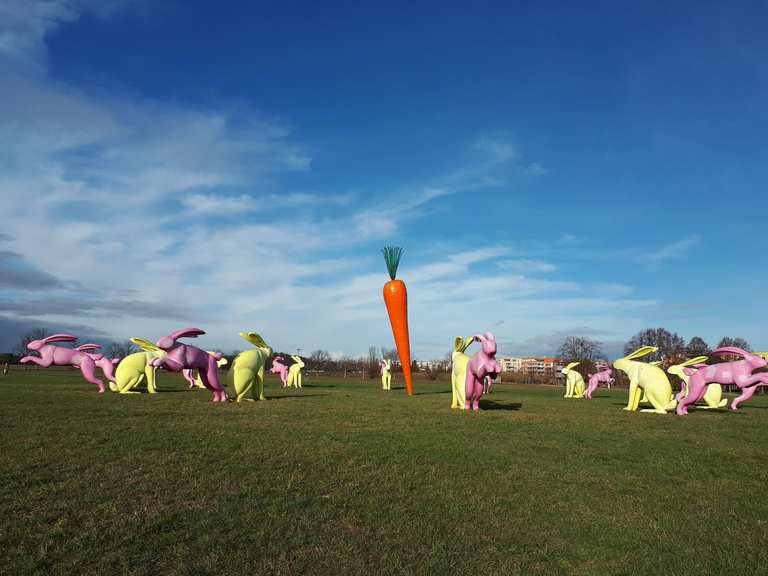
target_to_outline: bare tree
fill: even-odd
[[[375,378],[378,374],[380,369],[379,364],[379,358],[377,348],[378,347],[372,346],[369,347],[368,355],[366,361],[366,370],[370,379]]]
[[[718,344],[716,348],[727,347],[735,347],[740,348],[747,351],[750,351],[750,345],[745,339],[738,337],[734,338],[730,337],[723,337]]]
[[[566,361],[593,361],[597,360],[603,356],[602,347],[602,343],[587,337],[567,336],[559,348],[558,353],[561,358]]]
[[[388,359],[396,366],[399,362],[399,357],[396,348],[388,349],[384,347],[381,347],[381,355],[383,359]]]
[[[635,335],[625,344],[624,351],[626,355],[643,346],[653,346],[658,348],[657,351],[642,358],[647,362],[661,360],[665,357],[679,357],[685,353],[686,348],[684,339],[676,333],[672,333],[664,328],[661,327],[653,329],[647,329],[640,332]]]
[[[308,363],[311,370],[326,371],[331,370],[333,361],[330,353],[326,350],[315,350],[310,355],[308,359]]]
[[[21,357],[31,354],[31,352],[27,347],[28,343],[34,340],[39,340],[44,338],[49,334],[49,330],[42,328],[34,328],[19,337],[19,339],[13,350],[14,356]]]
[[[110,358],[123,358],[131,354],[138,352],[139,348],[133,343],[129,341],[123,342],[110,342],[105,348],[105,355]]]
[[[690,339],[686,348],[686,354],[690,357],[700,356],[709,354],[711,350],[707,343],[699,336],[695,336]]]

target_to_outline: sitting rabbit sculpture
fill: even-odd
[[[684,415],[688,414],[688,407],[700,399],[704,394],[706,387],[712,383],[727,384],[733,384],[741,388],[741,394],[731,402],[731,409],[736,411],[742,402],[749,399],[755,392],[758,386],[768,385],[768,372],[754,372],[768,365],[768,360],[736,347],[722,347],[713,351],[710,355],[735,355],[742,356],[742,360],[718,363],[701,367],[689,377],[687,394],[681,400],[677,406],[677,415]]]
[[[254,332],[240,332],[239,335],[244,339],[254,345],[253,349],[241,352],[235,359],[229,373],[229,377],[234,389],[237,403],[244,399],[249,401],[260,400],[265,400],[264,391],[264,370],[267,362],[273,352],[260,335]],[[246,398],[246,394],[251,391],[251,398]]]
[[[105,385],[95,374],[96,365],[94,359],[82,350],[52,345],[56,342],[74,342],[78,339],[74,335],[63,333],[49,336],[40,340],[31,341],[27,345],[27,349],[39,352],[40,356],[25,356],[19,361],[23,363],[32,362],[42,367],[57,366],[78,366],[84,378],[97,386],[100,394],[105,393]],[[85,344],[80,348],[93,349],[89,346],[98,346]]]
[[[664,371],[659,366],[635,360],[654,352],[659,348],[651,346],[643,346],[624,357],[614,361],[613,367],[626,373],[630,380],[628,405],[623,410],[636,411],[644,394],[653,409],[644,409],[640,411],[664,414],[669,410],[674,410],[677,401],[673,398],[671,385]]]
[[[157,393],[156,380],[156,368],[151,361],[166,354],[153,343],[143,338],[130,338],[132,342],[140,347],[143,351],[130,354],[121,360],[115,371],[115,381],[110,384],[110,390],[121,394],[136,393],[133,389],[146,379],[147,391],[151,394]]]
[[[223,356],[219,353],[212,355],[197,347],[177,342],[180,338],[196,337],[206,333],[198,328],[186,328],[174,332],[158,340],[157,347],[166,352],[163,357],[155,358],[151,361],[151,365],[158,367],[164,367],[170,371],[179,372],[186,368],[196,368],[205,387],[213,392],[213,402],[224,402],[228,401],[227,393],[219,381],[217,361]]]
[[[501,373],[501,366],[495,358],[497,348],[494,335],[489,332],[479,335],[475,335],[475,339],[481,343],[481,349],[472,356],[467,365],[465,389],[465,409],[479,410],[479,401],[483,393],[483,387],[486,377],[494,378]]]
[[[470,358],[465,351],[475,340],[474,335],[465,339],[459,336],[454,340],[454,351],[452,354],[452,370],[451,374],[452,396],[452,401],[451,408],[465,409],[466,393],[466,374],[467,368]]]
[[[270,372],[274,374],[278,374],[281,380],[282,387],[287,387],[288,383],[288,378],[289,366],[283,363],[283,357],[278,355],[273,358],[271,369],[270,367]]]
[[[613,370],[609,367],[605,366],[601,366],[597,373],[589,375],[588,382],[589,382],[585,393],[586,398],[592,399],[592,394],[597,388],[600,383],[606,383],[609,387],[613,380],[613,376],[612,378]]]
[[[392,361],[389,359],[384,359],[379,361],[379,364],[381,373],[382,389],[385,390],[391,390],[391,381],[392,377],[391,375]]]
[[[560,371],[566,376],[566,392],[564,396],[566,398],[583,398],[584,396],[585,385],[583,377],[575,368],[581,362],[571,362]]]
[[[708,366],[703,363],[707,360],[707,356],[700,356],[676,365],[670,366],[667,370],[668,373],[678,376],[681,380],[682,384],[680,392],[675,396],[678,403],[687,395],[689,378],[699,369]],[[726,407],[728,400],[722,397],[722,386],[718,383],[711,383],[706,386],[706,391],[703,396],[706,406],[701,406],[702,409],[713,409]]]
[[[302,388],[302,374],[301,370],[305,365],[300,356],[292,355],[291,357],[295,363],[290,366],[289,369],[287,387],[291,387]]]

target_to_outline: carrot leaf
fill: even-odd
[[[402,253],[402,249],[400,247],[390,246],[385,246],[382,250],[389,275],[393,281],[396,277],[397,270]]]

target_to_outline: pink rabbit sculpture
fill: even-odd
[[[197,369],[197,372],[205,387],[213,392],[213,402],[227,402],[228,398],[226,391],[219,381],[217,360],[221,359],[221,353],[211,354],[197,347],[177,342],[179,338],[192,338],[206,333],[198,328],[186,328],[174,332],[158,340],[156,345],[166,353],[163,357],[151,359],[151,366],[162,367],[174,372],[179,372],[185,369]]]
[[[501,372],[501,366],[495,358],[497,348],[494,334],[487,332],[481,335],[476,335],[474,339],[482,344],[481,349],[471,357],[467,366],[465,386],[465,410],[478,410],[480,397],[483,393],[486,378],[495,379]]]
[[[78,339],[71,334],[61,333],[49,336],[41,340],[35,340],[28,343],[27,348],[40,354],[40,357],[34,356],[25,356],[19,361],[23,363],[32,362],[42,367],[59,366],[77,366],[86,380],[98,386],[99,394],[103,394],[105,390],[105,385],[95,374],[96,365],[94,359],[83,350],[92,348],[96,344],[85,344],[78,349],[74,349],[53,345],[56,342],[73,342]]]
[[[97,344],[85,344],[78,347],[77,350],[85,352],[93,359],[96,366],[100,368],[103,374],[109,381],[114,382],[116,381],[114,371],[115,373],[115,366],[119,363],[120,359],[116,358],[109,359],[101,354],[94,354],[89,352],[93,350],[98,350],[102,347]],[[77,365],[72,365],[76,368],[80,367]]]
[[[275,356],[272,362],[272,365],[269,371],[274,374],[279,374],[283,387],[287,387],[288,378],[289,366],[282,363],[283,357],[279,356]]]
[[[701,399],[704,395],[708,385],[713,383],[726,384],[733,384],[741,389],[741,394],[731,402],[731,410],[737,410],[740,403],[752,397],[759,386],[768,384],[768,372],[754,372],[768,365],[768,360],[736,347],[722,347],[713,351],[711,355],[721,355],[725,354],[742,356],[742,360],[733,361],[701,366],[696,372],[690,375],[687,394],[677,405],[676,411],[678,415],[687,415],[688,407]]]
[[[592,399],[592,394],[597,388],[600,383],[606,384],[609,386],[613,383],[612,370],[610,367],[601,367],[600,371],[594,374],[589,375],[588,382],[588,386],[585,395],[588,399]]]
[[[188,388],[195,388],[197,385],[197,381],[196,379],[197,375],[196,370],[192,369],[184,369],[181,371],[184,378],[188,383]]]

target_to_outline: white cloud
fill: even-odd
[[[200,214],[209,214],[222,215],[234,212],[240,213],[253,211],[259,204],[251,197],[246,195],[234,196],[227,196],[212,194],[189,194],[181,198],[181,202],[188,210],[191,215]]]
[[[344,206],[348,205],[354,200],[355,196],[350,193],[330,195],[326,194],[294,193],[284,193],[280,194],[270,194],[263,199],[266,206],[291,207],[325,205],[336,206]]]
[[[639,258],[640,261],[651,263],[658,263],[670,260],[683,258],[688,254],[690,250],[700,245],[703,237],[699,234],[692,234],[678,241],[662,247],[655,252],[642,254]]]
[[[485,155],[488,161],[492,163],[503,163],[517,158],[517,152],[514,146],[504,138],[487,136],[479,139],[473,145],[473,149]]]
[[[92,329],[119,337],[142,336],[154,339],[178,327],[154,312],[172,308],[178,326],[201,324],[211,335],[198,343],[207,347],[243,348],[237,331],[259,330],[276,349],[323,348],[351,354],[363,353],[369,345],[392,345],[381,294],[387,275],[377,253],[361,258],[355,249],[399,232],[452,195],[496,183],[494,170],[518,157],[514,147],[500,138],[477,140],[474,149],[484,154],[484,161],[390,197],[386,203],[347,194],[284,193],[280,180],[285,174],[312,170],[312,157],[285,122],[248,108],[196,109],[187,106],[84,91],[54,81],[45,75],[44,33],[77,17],[76,3],[14,3],[10,5],[19,23],[2,28],[0,70],[4,75],[4,92],[0,104],[0,138],[14,145],[0,148],[0,194],[5,202],[3,248],[23,258],[45,278],[59,279],[48,294],[18,302],[21,312],[48,299],[57,305],[33,319],[53,325],[76,325],[86,312]],[[527,274],[552,272],[555,265],[522,256],[512,261],[509,247],[490,244],[462,248],[458,239],[437,257],[414,252],[402,270],[410,291],[414,353],[424,358],[441,355],[455,335],[496,326],[512,332],[547,329],[558,322],[558,315],[568,315],[571,320],[599,325],[607,314],[611,323],[649,305],[606,290],[594,297],[585,296],[593,289],[567,279],[531,278]],[[146,315],[109,316],[109,310],[129,311],[134,306]],[[8,63],[13,58],[38,71],[31,75]],[[246,212],[247,218],[217,219],[209,216]],[[261,214],[265,202],[276,210]],[[101,306],[89,306],[88,298],[102,302]]]
[[[523,170],[525,174],[533,176],[539,176],[548,174],[549,170],[547,169],[538,162],[534,162],[526,166]]]
[[[553,272],[557,269],[555,265],[541,260],[526,259],[500,260],[497,265],[500,269],[521,272],[535,273],[537,272],[546,273]]]

